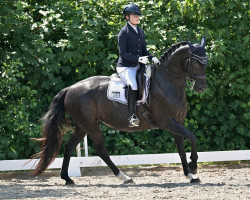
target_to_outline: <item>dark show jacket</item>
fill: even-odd
[[[119,55],[119,57],[117,67],[134,67],[138,65],[138,58],[142,56],[146,56],[150,55],[146,48],[146,44],[144,32],[141,28],[137,27],[138,33],[133,29],[129,23],[126,24],[121,30],[118,35]]]

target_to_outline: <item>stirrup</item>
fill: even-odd
[[[136,115],[134,114],[130,116],[128,120],[129,122],[129,127],[138,127],[140,122],[140,121]]]

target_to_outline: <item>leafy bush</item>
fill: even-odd
[[[39,150],[39,144],[33,142],[30,138],[40,136],[40,118],[47,110],[55,94],[63,88],[90,76],[97,75],[109,75],[114,72],[112,68],[112,62],[118,57],[117,36],[118,32],[125,24],[122,15],[123,6],[131,2],[125,0],[117,1],[99,1],[95,0],[85,1],[62,0],[54,2],[45,0],[39,1],[35,0],[13,1],[7,0],[0,3],[0,67],[0,159],[27,158]],[[209,61],[207,72],[209,89],[204,94],[197,94],[187,88],[188,114],[185,123],[188,129],[194,132],[198,139],[198,151],[249,149],[250,139],[250,88],[249,79],[250,75],[249,58],[249,20],[248,1],[226,0],[222,2],[218,0],[209,1],[205,0],[194,1],[190,0],[180,1],[136,1],[141,8],[143,14],[140,25],[145,31],[149,50],[158,57],[172,45],[180,41],[187,40],[198,43],[204,34],[208,39],[206,49],[208,53]],[[103,125],[102,129],[105,137],[106,144],[110,154],[163,153],[176,151],[171,133],[159,130],[146,131],[139,133],[126,133],[112,130]],[[91,145],[90,152],[94,155],[94,151]],[[191,148],[187,144],[187,150]]]

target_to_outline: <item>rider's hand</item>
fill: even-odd
[[[148,60],[148,56],[141,56],[143,57],[139,57],[138,62],[145,64],[147,64]]]
[[[155,65],[157,65],[161,62],[155,57],[153,57],[152,60]]]

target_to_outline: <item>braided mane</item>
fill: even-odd
[[[172,53],[174,52],[182,46],[184,46],[188,44],[188,43],[187,41],[184,41],[180,42],[171,46],[161,57],[160,60],[161,63],[167,63],[169,59],[170,58]]]

